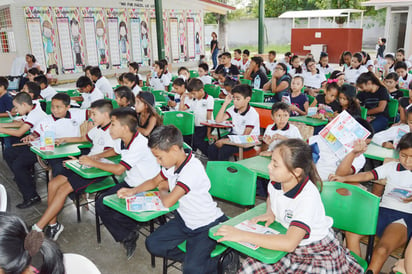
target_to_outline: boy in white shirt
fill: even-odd
[[[399,61],[395,63],[394,68],[395,72],[398,74],[399,78],[398,82],[399,88],[400,89],[408,89],[409,85],[409,84],[412,80],[412,74],[408,73],[408,68],[406,62],[400,61]]]
[[[51,101],[52,97],[58,92],[55,89],[48,85],[48,80],[46,76],[44,75],[40,75],[36,77],[35,76],[34,80],[37,84],[38,83],[41,89],[40,96],[47,101]]]
[[[136,75],[132,73],[128,72],[130,73],[125,73],[123,76],[123,81],[124,85],[130,88],[135,96],[137,96],[142,90],[140,86],[138,84],[138,80]]]
[[[198,78],[202,81],[204,85],[213,83],[212,82],[212,78],[209,74],[208,76],[209,67],[207,63],[200,63],[198,67],[198,72],[199,76]]]
[[[242,51],[239,49],[235,49],[234,52],[234,57],[231,61],[231,63],[240,69],[242,62]]]
[[[247,71],[248,67],[249,69],[250,62],[249,58],[250,54],[250,51],[246,49],[243,52],[242,56],[242,60],[240,66],[240,71],[243,72]]]
[[[154,65],[154,69],[152,73],[148,75],[147,76],[147,80],[146,84],[151,87],[155,90],[164,90],[168,91],[168,88],[171,80],[170,73],[166,73],[166,67],[165,62],[160,61],[156,61]]]
[[[97,66],[90,69],[91,79],[92,77],[93,82],[95,82],[95,85],[104,95],[105,96],[110,99],[114,99],[114,92],[112,86],[106,77],[102,76],[102,73],[99,67],[98,68]]]
[[[266,62],[266,66],[270,71],[272,76],[278,62],[276,60],[276,51],[272,50],[268,52],[268,62]]]
[[[81,108],[83,109],[87,109],[90,107],[91,103],[95,101],[100,99],[104,99],[104,96],[101,90],[94,85],[92,81],[88,77],[84,76],[80,76],[76,82],[76,86],[81,93],[81,96],[71,98],[76,101],[82,101]]]

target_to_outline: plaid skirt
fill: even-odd
[[[339,242],[335,237],[332,229],[330,229],[329,234],[323,239],[305,246],[298,246],[294,252],[289,253],[276,263],[274,264],[266,264],[249,257],[244,261],[238,273],[256,274],[275,273],[288,273],[301,274],[306,273],[327,274],[332,273],[336,274],[341,273],[364,273],[363,268],[359,265],[354,257],[350,255],[349,250],[342,247]]]

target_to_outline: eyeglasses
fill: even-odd
[[[275,70],[282,71],[283,69],[284,68],[278,67],[276,67]]]

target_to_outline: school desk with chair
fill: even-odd
[[[365,157],[371,159],[375,160],[384,161],[386,157],[387,158],[399,159],[399,155],[396,150],[392,149],[385,148],[374,143],[370,143],[367,148],[367,150],[364,154]]]
[[[253,171],[257,174],[257,176],[265,179],[269,179],[268,163],[269,164],[271,160],[271,158],[270,157],[260,156],[256,156],[254,157],[237,161],[236,163],[241,165]]]

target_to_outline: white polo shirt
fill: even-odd
[[[282,191],[282,183],[272,182],[268,183],[268,192],[271,203],[271,209],[275,216],[277,222],[281,223],[285,228],[289,228],[291,226],[296,226],[306,231],[306,235],[299,244],[299,246],[304,246],[323,239],[328,234],[333,222],[332,218],[326,216],[324,208],[319,191],[315,185],[307,177],[306,179],[287,192]]]
[[[352,84],[356,84],[356,82],[359,76],[363,73],[368,72],[368,69],[361,65],[358,69],[355,69],[351,67],[345,70],[345,81]]]
[[[205,75],[197,78],[200,79],[203,83],[204,85],[209,84],[213,83],[212,82],[212,77],[208,75]]]
[[[409,84],[412,80],[412,74],[408,73],[407,74],[406,79],[402,77],[399,77],[398,82],[399,88],[402,89],[409,89]]]
[[[87,118],[87,110],[81,109],[72,109],[66,112],[66,116],[61,118],[56,118],[53,114],[47,115],[47,118],[43,120],[42,124],[44,123],[52,126],[54,130],[55,134],[55,138],[70,137],[80,137],[80,126]]]
[[[193,230],[208,225],[223,215],[221,210],[213,200],[209,192],[211,185],[210,181],[201,162],[195,158],[191,151],[187,154],[187,157],[180,167],[173,167],[168,169],[162,168],[160,173],[163,178],[168,181],[170,192],[177,186],[181,187],[185,192],[186,194],[179,199],[179,206],[177,210],[184,221],[186,226]]]
[[[390,195],[390,194],[394,188],[398,188],[410,191],[412,191],[412,171],[406,169],[398,162],[389,162],[371,171],[373,173],[375,180],[380,179],[386,178],[387,180],[384,193],[379,207],[383,207],[411,214],[412,212],[412,203],[405,203]]]
[[[248,135],[260,135],[260,126],[259,115],[255,109],[249,105],[248,105],[247,109],[242,113],[238,113],[240,112],[233,106],[226,110],[226,114],[230,116],[232,119],[233,128],[232,129],[232,134],[237,135],[243,135],[246,128],[252,128],[252,132]]]
[[[274,69],[275,71],[276,65],[279,63],[275,61],[276,62],[266,62],[265,64],[267,68],[272,74],[273,76]]]
[[[235,65],[235,66],[239,68],[237,69],[240,69],[242,62],[242,58],[238,59],[233,58],[232,60],[231,58],[231,64]]]
[[[323,67],[319,64],[317,64],[316,67],[318,69],[320,73],[324,75],[332,73],[335,70],[329,65],[326,66],[328,67]]]
[[[316,164],[317,170],[323,182],[324,181],[328,181],[329,174],[335,174],[337,168],[341,162],[341,161],[332,150],[328,145],[324,139],[319,135],[311,136],[308,141],[309,145],[317,143],[320,151],[319,156],[320,158]],[[365,157],[361,154],[353,160],[352,167],[353,173],[359,172],[364,166],[366,161]]]
[[[268,125],[264,133],[264,137],[266,135],[271,137],[276,134],[279,134],[288,138],[295,138],[302,139],[302,137],[299,130],[296,126],[289,123],[287,123],[285,127],[281,129],[276,128],[278,127],[274,124]],[[274,148],[281,140],[276,140],[269,144],[269,146],[268,151],[272,151]]]
[[[152,178],[159,174],[160,170],[160,167],[152,153],[149,148],[147,144],[148,143],[147,138],[137,132],[136,132],[128,146],[125,145],[121,139],[116,139],[114,149],[116,153],[121,155],[121,159],[120,164],[126,168],[126,176],[124,181],[131,187],[135,187]]]
[[[136,96],[142,91],[141,87],[137,84],[133,87],[132,91],[135,96]]]
[[[41,97],[47,101],[51,101],[53,96],[57,94],[57,91],[49,85],[45,89],[41,90],[40,95]]]
[[[203,126],[199,123],[208,121],[207,120],[207,112],[209,111],[213,111],[214,105],[214,100],[212,96],[209,96],[206,92],[203,98],[199,100],[194,98],[190,99],[191,98],[185,97],[185,98],[184,102],[183,102],[188,109],[189,110],[193,112],[195,119],[195,126]]]
[[[381,146],[384,142],[388,142],[390,141],[395,144],[395,139],[397,139],[398,135],[398,131],[401,130],[406,132],[410,132],[410,127],[406,124],[401,124],[401,125],[389,127],[389,128],[383,131],[381,131],[377,133],[373,136],[372,141],[373,142]]]
[[[104,126],[97,126],[92,128],[86,135],[86,137],[93,145],[88,155],[94,155],[102,152],[107,149],[115,147],[114,146],[115,142],[110,135],[110,131],[109,130],[111,123],[108,124]]]
[[[171,73],[163,74],[162,74],[160,78],[155,72],[155,75],[150,78],[149,82],[151,87],[155,90],[160,90],[164,91],[166,86],[169,86],[171,79],[172,78],[168,76],[170,75],[171,77]]]
[[[250,60],[249,59],[246,63],[242,60],[240,64],[240,70],[245,71],[249,68],[250,64]]]
[[[103,94],[105,96],[110,99],[114,99],[114,92],[112,87],[109,81],[106,77],[102,76],[96,81],[95,85]]]
[[[317,89],[321,88],[322,84],[322,83],[326,81],[325,75],[322,73],[311,74],[313,73],[311,72],[304,72],[303,75],[304,81],[304,85],[307,87],[311,87]]]
[[[91,103],[95,101],[100,99],[104,99],[104,96],[101,90],[95,86],[93,90],[89,93],[81,93],[82,98],[83,96],[83,101],[81,105],[81,109],[87,109],[90,107]]]
[[[46,119],[47,119],[47,114],[41,109],[40,104],[34,104],[31,111],[27,114],[22,119],[24,123],[30,126],[30,131],[31,133],[36,132],[38,135],[39,131],[39,126],[42,121]]]

